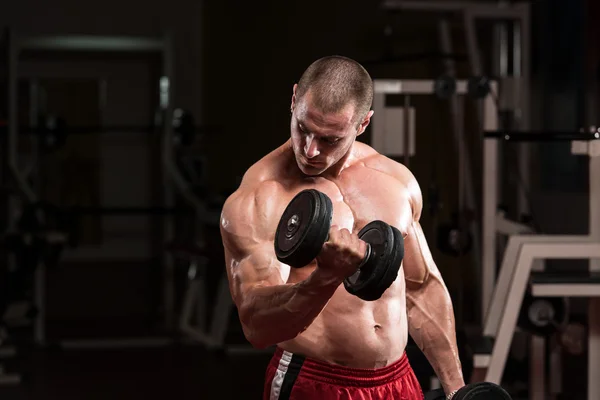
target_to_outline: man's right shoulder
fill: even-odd
[[[260,208],[283,193],[284,189],[283,185],[279,182],[273,179],[255,180],[251,180],[243,179],[238,189],[231,194],[226,200],[223,207],[223,211],[229,211],[233,209],[247,209],[247,207],[256,208],[256,207]]]
[[[228,197],[223,206],[220,224],[223,238],[235,246],[251,246],[261,241],[273,240],[274,236],[273,225],[276,224],[277,213],[279,209],[279,200],[284,192],[283,186],[277,181],[271,179],[257,181],[243,182],[237,190]]]

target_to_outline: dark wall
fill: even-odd
[[[374,78],[435,78],[443,71],[440,59],[423,58],[405,62],[381,62],[384,54],[395,56],[439,51],[437,20],[432,15],[415,13],[388,15],[379,9],[380,1],[287,1],[240,2],[231,0],[198,2],[181,0],[165,3],[155,0],[148,2],[135,1],[124,3],[114,0],[91,4],[67,0],[53,1],[51,9],[38,0],[30,0],[11,5],[11,9],[0,15],[0,22],[29,33],[67,33],[158,36],[167,31],[172,32],[176,44],[175,87],[174,105],[192,110],[200,123],[221,126],[221,133],[205,137],[195,151],[207,154],[209,164],[207,172],[209,184],[214,190],[230,191],[250,165],[289,137],[289,109],[292,87],[306,67],[317,58],[332,54],[341,54],[362,61]],[[436,220],[428,214],[423,215],[423,224],[439,265],[453,291],[463,283],[472,288],[477,284],[468,258],[457,259],[440,254],[435,247],[436,223],[448,221],[457,201],[457,156],[454,149],[447,103],[429,97],[412,100],[417,110],[417,154],[409,165],[422,187],[425,195],[434,177],[441,190],[444,207]],[[454,44],[457,52],[464,52],[464,34],[458,20],[452,24]],[[126,111],[129,106],[125,97],[113,97],[111,108]],[[469,133],[475,153],[474,168],[478,170],[479,151],[476,130]],[[460,77],[469,76],[464,59],[458,62]],[[386,40],[384,29],[387,24],[392,28],[391,39]]]
[[[374,78],[434,78],[442,72],[441,60],[428,58],[406,62],[380,62],[387,49],[394,55],[435,52],[439,47],[436,19],[430,15],[418,13],[387,15],[379,9],[380,1],[282,1],[269,0],[260,2],[175,0],[168,2],[107,0],[100,3],[60,0],[52,2],[51,7],[39,0],[26,0],[12,3],[0,13],[0,23],[30,33],[69,33],[127,35],[160,35],[169,30],[174,35],[176,56],[174,105],[191,109],[200,123],[221,126],[222,132],[205,138],[196,150],[207,155],[209,162],[207,173],[210,186],[216,190],[232,190],[250,165],[289,137],[289,109],[292,87],[304,69],[318,57],[331,54],[342,54],[363,62]],[[578,76],[583,67],[576,62],[561,64],[561,60],[576,59],[581,46],[569,45],[581,40],[582,2],[552,2],[538,3],[534,10],[539,23],[534,40],[534,48],[539,60],[537,71],[544,127],[572,128],[581,120],[582,83]],[[447,103],[431,99],[413,99],[417,109],[417,153],[410,166],[425,192],[434,179],[442,190],[444,208],[437,220],[425,213],[423,223],[434,248],[436,222],[448,219],[456,206],[457,160],[451,133]],[[434,254],[450,284],[459,284],[469,260],[446,257],[434,249]],[[563,164],[552,168],[570,171],[574,168],[561,149],[549,155],[548,164]],[[475,171],[480,172],[480,139],[475,131],[469,131]],[[454,44],[457,52],[464,52],[464,34],[458,20],[452,24]],[[489,26],[480,27],[483,52],[490,53]],[[386,23],[393,27],[391,44],[383,37]],[[459,76],[469,76],[466,62],[458,61]],[[127,110],[127,101],[115,97],[113,107]],[[469,286],[477,285],[467,273]],[[475,175],[478,185],[482,177]]]
[[[383,31],[388,18],[379,8],[379,1],[296,1],[286,2],[272,1],[239,3],[232,0],[206,3],[204,25],[206,74],[203,94],[206,122],[220,124],[225,128],[226,134],[209,142],[214,148],[223,150],[222,156],[212,160],[214,168],[223,171],[233,171],[233,178],[242,174],[247,167],[267,152],[282,143],[289,135],[289,108],[293,85],[307,66],[317,58],[332,54],[341,54],[363,61],[374,77],[411,78],[436,76],[429,63],[421,61],[407,64],[367,64],[366,60],[379,60],[383,55],[385,47]],[[394,29],[394,46],[398,54],[436,49],[436,34],[432,18],[415,18],[398,16],[389,20]],[[230,174],[224,174],[223,179],[231,179]]]
[[[123,2],[115,0],[110,0],[99,2],[81,2],[73,0],[58,0],[50,3],[38,0],[27,0],[19,2],[6,2],[2,5],[0,15],[0,26],[8,26],[14,28],[19,34],[84,34],[158,36],[171,31],[175,40],[176,53],[175,74],[179,83],[175,96],[175,102],[180,106],[193,109],[198,114],[201,110],[200,100],[202,71],[201,60],[202,42],[200,38],[200,32],[202,25],[202,2],[183,0],[176,0],[166,3],[158,0],[142,1],[136,0]],[[121,105],[126,108],[127,103]]]

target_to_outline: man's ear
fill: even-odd
[[[370,110],[363,120],[361,122],[358,129],[358,133],[357,136],[362,134],[365,131],[369,124],[372,116],[373,116],[374,112],[373,110]]]
[[[298,85],[296,84],[294,84],[293,89],[293,93],[291,101],[291,104],[290,109],[292,113],[294,109],[296,104],[296,93]]]

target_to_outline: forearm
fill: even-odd
[[[426,282],[413,290],[407,289],[407,300],[409,332],[432,366],[446,393],[458,389],[464,385],[464,381],[456,342],[455,323],[452,303],[448,292],[441,279],[434,275],[430,275]]]
[[[342,281],[341,278],[325,276],[317,269],[305,280],[298,283],[272,286],[256,287],[250,290],[245,296],[245,300],[240,309],[240,315],[247,339],[256,347],[263,348],[292,339],[307,328],[321,312]]]

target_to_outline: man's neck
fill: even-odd
[[[354,164],[356,160],[354,156],[354,143],[346,153],[337,163],[333,165],[323,172],[320,176],[327,179],[334,179],[338,178],[343,171],[347,168]]]

